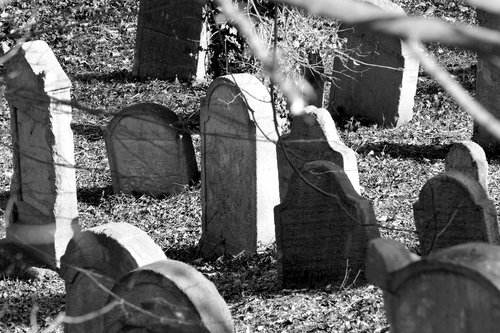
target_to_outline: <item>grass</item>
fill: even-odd
[[[77,171],[78,205],[81,226],[85,229],[104,223],[126,221],[146,231],[170,258],[190,263],[213,281],[231,309],[237,332],[388,332],[381,291],[370,284],[358,287],[331,285],[315,290],[279,290],[274,247],[262,248],[257,254],[220,258],[214,261],[199,260],[196,247],[200,234],[201,209],[199,184],[171,197],[159,198],[113,195],[102,131],[110,119],[110,115],[92,115],[82,110],[74,109],[73,125]],[[49,43],[73,83],[72,97],[88,108],[105,110],[107,114],[115,113],[124,107],[137,102],[156,102],[171,108],[187,123],[192,131],[198,158],[200,153],[199,140],[199,100],[207,87],[157,80],[137,81],[131,76],[138,4],[131,0],[102,0],[98,6],[70,1],[59,2],[43,0],[36,5],[39,10],[41,27],[48,29],[60,24],[69,27],[45,33],[40,37]],[[403,229],[407,231],[381,230],[383,236],[395,239],[416,251],[412,206],[426,180],[444,170],[443,160],[452,143],[472,138],[472,120],[443,91],[432,78],[420,73],[413,120],[408,124],[396,129],[382,129],[372,126],[361,126],[356,119],[339,125],[340,134],[347,145],[357,152],[359,173],[364,196],[372,200],[379,223],[390,228]],[[40,269],[21,278],[0,277],[0,332],[26,332],[44,328],[64,309],[64,282],[53,272]],[[439,45],[430,45],[431,51],[470,92],[474,91],[476,57],[468,52],[447,49]],[[452,21],[474,22],[474,11],[469,7],[443,1],[398,0],[400,4],[410,13],[433,15]],[[4,210],[8,196],[12,166],[10,140],[10,116],[6,102],[2,99],[0,107],[0,209]],[[6,8],[5,15],[0,18],[5,33],[29,19],[30,4],[15,2]],[[499,159],[490,157],[489,193],[499,209]]]

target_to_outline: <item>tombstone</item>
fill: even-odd
[[[344,118],[353,116],[362,117],[381,126],[400,126],[412,120],[419,66],[419,61],[411,52],[405,42],[398,38],[373,32],[362,26],[350,26],[344,23],[339,27],[338,38],[346,40],[345,49],[355,50],[349,59],[334,58],[333,73],[338,73],[336,81],[332,83],[330,94],[330,103],[332,115],[335,119]],[[376,6],[398,15],[405,15],[403,9],[397,5],[387,0],[364,0]]]
[[[204,256],[214,256],[224,253],[237,254],[243,251],[250,253],[256,252],[258,243],[269,244],[274,241],[273,208],[279,201],[279,188],[275,144],[277,136],[273,121],[273,110],[269,92],[259,80],[250,74],[235,74],[218,78],[212,82],[205,97],[202,101],[200,118],[201,128],[202,154],[201,160],[202,168],[202,238],[200,242],[201,250]]]
[[[6,62],[7,76],[6,91],[5,95],[10,107],[14,170],[10,190],[10,201],[12,205],[7,210],[6,219],[7,223],[6,240],[25,247],[52,269],[59,267],[60,259],[71,237],[79,231],[77,205],[73,135],[70,125],[72,116],[70,87],[71,82],[64,72],[48,45],[42,41],[33,41],[22,44],[19,49],[15,48],[8,53],[8,57],[13,56]]]
[[[140,2],[133,71],[134,75],[144,78],[174,79],[176,77],[189,80],[194,76],[199,80],[203,80],[205,75],[208,44],[209,36],[206,22],[202,20],[204,0],[184,1],[142,0]]]
[[[485,153],[481,146],[471,141],[462,141],[464,142],[455,143],[452,147],[445,159],[445,171],[456,171],[466,175],[479,182],[488,196],[488,165]]]
[[[275,208],[276,243],[278,254],[278,275],[283,288],[299,288],[319,286],[334,282],[339,283],[361,282],[364,278],[358,273],[363,269],[368,241],[373,238],[380,237],[373,208],[371,201],[362,197],[356,192],[347,176],[338,165],[328,161],[305,162],[303,169],[302,177],[296,174],[292,176],[285,201]]]
[[[110,166],[114,192],[119,193],[147,194],[155,196],[179,192],[186,185],[192,184],[198,180],[199,176],[194,150],[190,134],[184,130],[176,114],[166,107],[152,103],[140,103],[128,107],[122,110],[114,116],[106,131],[105,139]]]
[[[71,240],[63,257],[60,273],[66,284],[66,302],[65,313],[69,316],[81,316],[101,310],[105,306],[111,290],[117,281],[130,272],[138,268],[167,258],[163,252],[146,233],[136,227],[126,223],[108,223],[82,232]],[[78,333],[95,332],[107,332],[104,328],[104,321],[103,314],[98,315],[89,315],[89,319],[81,323],[67,324],[64,332]]]
[[[112,294],[108,298],[108,305],[112,305],[118,297],[126,303],[122,306],[116,307],[105,315],[105,332],[112,333],[124,332],[133,328],[146,332],[199,333],[230,333],[234,331],[232,318],[228,306],[218,292],[215,286],[193,267],[178,261],[170,260],[164,260],[141,267],[126,275],[113,287]]]
[[[477,59],[476,84],[476,99],[493,115],[498,119],[500,118],[500,97],[497,95],[500,88],[500,71],[496,63],[489,61],[487,57],[483,57],[479,53]],[[500,151],[500,143],[496,137],[485,129],[474,122],[474,127],[472,139],[482,147],[487,150],[496,152]],[[479,26],[497,31],[500,31],[500,15],[477,9],[477,21]]]
[[[403,333],[440,333],[444,332],[465,333],[497,333],[500,320],[500,248],[486,243],[471,243],[463,244],[439,251],[421,259],[407,251],[401,244],[393,240],[379,238],[370,242],[367,258],[367,279],[382,288],[384,297],[384,306],[392,332]]]
[[[413,204],[415,223],[420,244],[421,255],[426,255],[433,251],[468,242],[487,242],[498,245],[500,241],[496,211],[494,203],[489,197],[480,183],[464,174],[454,171],[450,171],[438,175],[428,180],[420,192],[418,201]]]
[[[355,152],[344,144],[341,140],[337,132],[334,121],[326,109],[310,106],[305,109],[303,114],[294,117],[292,124],[290,133],[281,136],[276,147],[278,159],[280,198],[282,202],[285,200],[288,187],[293,174],[301,171],[304,163],[319,160],[331,161],[341,167],[348,177],[356,192],[360,193],[359,177]]]

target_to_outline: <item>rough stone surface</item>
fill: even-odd
[[[228,306],[218,292],[215,286],[193,267],[178,261],[168,260],[163,260],[142,267],[124,276],[114,287],[112,292],[127,302],[123,307],[117,307],[112,311],[105,315],[105,332],[116,333],[132,328],[142,329],[146,332],[197,333],[232,333],[234,329],[230,312]],[[111,304],[116,301],[116,297],[110,296],[107,304]],[[132,304],[144,311],[139,311],[127,304]],[[145,312],[154,314],[150,316]],[[164,318],[163,322],[158,318]]]
[[[290,133],[281,136],[276,147],[278,160],[280,195],[281,202],[285,199],[289,183],[292,176],[297,171],[301,171],[304,163],[317,160],[323,160],[333,162],[342,168],[347,175],[356,192],[360,193],[359,177],[358,173],[356,156],[354,151],[346,146],[341,140],[337,132],[334,121],[326,109],[319,109],[313,106],[308,106],[302,115],[294,117],[292,124]]]
[[[461,173],[453,171],[437,175],[429,180],[421,190],[418,201],[414,203],[414,213],[415,223],[420,244],[421,255],[426,255],[433,251],[468,242],[479,241],[500,244],[500,240],[496,210],[493,201],[489,200],[484,188],[475,180]]]
[[[334,62],[334,72],[343,73],[331,88],[330,95],[330,102],[331,112],[334,119],[354,116],[363,117],[382,126],[401,126],[412,119],[415,93],[418,76],[419,62],[408,49],[407,45],[397,38],[371,32],[360,26],[349,26],[343,23],[339,30],[339,38],[346,38],[347,42],[345,48],[356,50],[356,54],[352,54],[354,60],[347,60],[343,62],[337,57]],[[364,0],[384,10],[400,14],[404,14],[403,10],[397,5],[387,0]]]
[[[102,309],[106,304],[109,294],[106,290],[111,290],[118,280],[130,272],[142,266],[166,259],[163,252],[145,232],[127,223],[111,223],[89,229],[77,235],[69,242],[66,252],[62,258],[60,274],[66,283],[66,315],[73,316],[80,316]],[[65,332],[77,333],[98,332],[105,332],[103,314],[79,324],[65,324]]]
[[[481,146],[471,141],[462,141],[464,142],[455,143],[446,157],[445,164],[445,171],[456,171],[464,174],[479,182],[488,195],[488,165],[485,153]]]
[[[500,97],[498,93],[500,89],[500,69],[493,63],[484,58],[479,54],[477,58],[478,62],[477,66],[476,81],[476,93],[475,98],[490,112],[498,119],[500,119]],[[496,152],[500,152],[500,141],[497,139],[485,129],[474,123],[473,136],[473,140],[486,150]],[[481,10],[477,10],[477,19],[479,26],[498,31],[500,28],[500,15],[491,13]]]
[[[405,333],[440,333],[444,332],[465,333],[497,333],[500,316],[500,248],[486,243],[471,243],[459,245],[436,253],[421,259],[410,253],[400,244],[392,240],[379,238],[370,242],[367,259],[367,279],[384,289],[384,305],[392,332]]]
[[[108,126],[105,137],[113,184],[114,192],[155,195],[170,194],[177,192],[185,186],[198,180],[199,176],[191,136],[182,127],[176,114],[164,106],[152,103],[141,103],[125,108],[116,114]]]
[[[373,208],[372,203],[356,193],[347,176],[337,164],[326,161],[305,162],[302,178],[297,175],[292,176],[291,183],[286,199],[283,203],[275,207],[276,242],[278,254],[278,275],[283,288],[298,288],[318,286],[334,282],[341,283],[361,282],[364,276],[358,272],[363,269],[368,241],[373,238],[380,237]]]
[[[148,77],[164,79],[172,79],[176,77],[191,80],[193,75],[198,79],[203,79],[206,63],[206,52],[200,51],[200,46],[205,50],[207,49],[207,30],[202,18],[202,12],[205,1],[198,0],[188,1],[158,0],[141,0],[140,4],[134,60],[134,74],[144,78]]]
[[[48,45],[42,41],[25,42],[6,64],[7,74],[6,97],[11,109],[11,129],[13,145],[13,158],[14,170],[10,191],[12,206],[12,215],[8,216],[7,239],[27,247],[31,252],[53,268],[58,267],[60,258],[73,234],[79,231],[77,206],[73,135],[70,125],[72,114],[70,103],[71,97],[71,82],[62,69]]]
[[[275,143],[277,136],[273,121],[273,113],[269,92],[258,79],[249,74],[236,74],[217,78],[210,86],[206,96],[202,102],[201,112],[202,168],[202,230],[201,249],[204,256],[213,256],[226,252],[236,255],[242,251],[251,253],[256,250],[258,242],[268,244],[274,241],[273,210],[274,206],[279,203],[279,189]]]

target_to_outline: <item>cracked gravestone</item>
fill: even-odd
[[[60,267],[60,259],[71,237],[79,231],[78,219],[73,135],[70,125],[72,116],[71,101],[71,83],[58,62],[49,46],[43,41],[25,42],[19,49],[13,49],[7,54],[13,56],[6,62],[7,78],[5,96],[10,106],[14,172],[12,178],[10,190],[10,198],[12,205],[8,207],[6,237],[6,241],[21,245],[52,268]]]
[[[380,237],[373,208],[371,201],[362,197],[356,192],[347,176],[339,166],[328,161],[305,162],[301,178],[298,174],[292,176],[285,201],[275,208],[276,243],[278,254],[278,275],[283,288],[299,288],[319,286],[331,283],[347,283],[360,282],[364,277],[358,273],[363,269],[368,241],[373,238]]]
[[[415,93],[419,67],[419,61],[410,51],[405,42],[396,37],[389,36],[373,32],[362,26],[340,25],[338,37],[346,40],[345,49],[355,50],[350,59],[335,58],[333,71],[339,74],[330,91],[330,102],[331,112],[334,119],[349,118],[353,116],[364,118],[381,126],[400,126],[412,120]],[[401,15],[405,15],[402,8],[388,0],[363,0],[386,11]]]
[[[185,131],[176,114],[168,108],[158,104],[150,103],[140,103],[128,107],[122,110],[114,116],[106,131],[105,139],[110,166],[114,192],[155,195],[172,194],[178,192],[184,187],[197,181],[199,177],[194,150],[190,134]]]
[[[344,144],[341,140],[337,132],[334,121],[326,109],[309,106],[302,115],[294,117],[292,124],[290,133],[281,136],[276,146],[278,161],[280,196],[281,201],[285,200],[290,180],[293,174],[301,171],[304,163],[319,160],[331,161],[341,167],[348,177],[351,183],[358,194],[360,193],[359,177],[355,152]]]
[[[236,74],[217,78],[210,86],[206,96],[203,100],[200,114],[202,149],[201,159],[202,163],[202,228],[201,251],[206,256],[215,256],[226,252],[234,255],[244,251],[251,254],[256,251],[258,243],[268,244],[274,241],[273,208],[279,201],[279,189],[275,143],[277,136],[273,121],[273,111],[269,92],[259,80],[250,74]]]

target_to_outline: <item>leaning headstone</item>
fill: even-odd
[[[11,57],[6,64],[7,74],[6,91],[5,95],[11,109],[11,126],[14,170],[10,191],[12,205],[11,214],[7,218],[7,240],[26,247],[33,253],[52,268],[59,267],[59,261],[71,237],[79,231],[77,205],[73,135],[70,125],[72,116],[70,82],[48,45],[42,41],[25,42],[19,49],[14,49],[6,55]]]
[[[367,257],[367,280],[381,287],[384,297],[384,306],[392,332],[405,333],[440,333],[444,332],[465,333],[497,333],[500,319],[500,247],[484,243],[472,243],[464,244],[440,251],[422,259],[406,250],[401,244],[393,240],[380,238],[370,242]]]
[[[477,59],[476,88],[476,99],[493,115],[500,120],[500,97],[498,93],[500,89],[500,70],[495,62],[493,62],[486,57],[484,57],[479,54]],[[473,140],[486,150],[491,151],[500,152],[500,142],[497,138],[484,128],[474,122],[473,136]],[[497,31],[500,31],[500,15],[477,9],[477,21],[480,26]]]
[[[279,201],[279,187],[275,143],[278,136],[274,127],[272,106],[269,92],[259,80],[250,74],[236,74],[218,78],[211,84],[201,106],[202,174],[202,228],[201,251],[206,256],[214,256],[222,253],[237,254],[243,251],[250,253],[256,251],[258,243],[268,244],[274,241],[273,208]]]
[[[183,128],[176,114],[166,107],[152,103],[142,103],[126,107],[114,116],[106,131],[105,139],[110,166],[114,192],[155,195],[170,194],[177,192],[185,186],[198,180],[199,176],[191,136]]]
[[[419,61],[411,52],[406,44],[399,38],[372,32],[363,26],[350,26],[343,23],[339,29],[338,38],[346,40],[345,49],[355,50],[350,59],[343,59],[336,57],[334,61],[334,72],[339,73],[338,78],[331,86],[330,95],[330,104],[332,115],[335,119],[355,116],[364,118],[381,126],[400,126],[412,120],[419,66]],[[401,15],[405,14],[402,8],[388,0],[364,0],[389,12]]]
[[[418,201],[413,205],[416,229],[420,244],[421,255],[426,255],[433,251],[468,242],[479,241],[500,244],[500,239],[496,211],[494,203],[489,197],[480,183],[464,174],[454,171],[450,171],[438,175],[427,181],[420,192]]]
[[[278,160],[280,195],[281,202],[285,199],[289,183],[293,174],[297,172],[301,172],[304,163],[319,160],[331,161],[341,167],[348,177],[356,192],[360,193],[359,177],[355,152],[344,144],[341,140],[337,132],[334,121],[326,109],[310,106],[305,109],[303,114],[294,117],[292,124],[290,133],[281,136],[276,147]]]
[[[276,243],[278,254],[278,275],[283,288],[298,288],[319,286],[330,283],[345,283],[360,282],[364,278],[359,272],[363,269],[368,241],[373,238],[380,237],[374,212],[372,202],[357,194],[347,176],[338,165],[327,161],[315,161],[304,164],[302,177],[296,174],[292,177],[285,201],[275,208]]]
[[[165,255],[147,234],[136,227],[126,223],[110,223],[89,229],[77,235],[69,242],[66,252],[62,258],[60,274],[66,283],[66,300],[65,311],[67,316],[82,316],[90,313],[89,318],[81,323],[67,324],[64,332],[78,333],[95,332],[107,332],[104,328],[104,321],[103,314],[91,314],[99,312],[106,304],[111,290],[117,281],[130,272],[142,266],[166,259]]]
[[[197,0],[187,1],[141,0],[139,11],[133,73],[140,77],[146,78],[173,79],[177,77],[190,80],[194,76],[200,80],[204,79],[206,63],[206,53],[208,45],[208,35],[207,24],[202,21],[204,1]]]
[[[488,165],[485,153],[481,146],[471,141],[462,141],[464,142],[455,143],[450,150],[445,159],[445,171],[456,171],[466,175],[479,182],[488,195]]]
[[[116,307],[105,315],[105,332],[110,333],[122,332],[133,328],[146,332],[197,333],[230,333],[234,331],[232,318],[228,306],[218,292],[215,286],[193,267],[178,261],[170,260],[163,260],[141,267],[126,275],[117,282],[112,290],[113,295],[108,297],[108,305],[124,300],[123,306]]]

